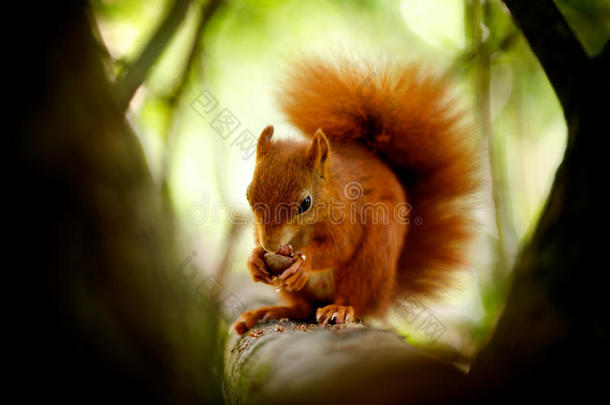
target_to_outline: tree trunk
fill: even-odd
[[[607,318],[604,313],[606,285],[601,282],[602,244],[593,224],[599,224],[606,204],[601,195],[599,177],[605,170],[602,166],[601,135],[607,133],[607,96],[609,89],[607,75],[610,70],[608,46],[596,59],[589,60],[552,1],[531,2],[519,0],[505,0],[507,5],[540,61],[560,100],[568,126],[568,143],[563,162],[557,172],[550,196],[533,238],[524,248],[516,265],[513,282],[505,310],[488,345],[479,355],[470,373],[473,390],[490,392],[494,397],[521,399],[525,398],[563,399],[567,393],[594,398],[602,391],[605,375],[596,369],[601,359],[608,360],[609,333]]]
[[[13,235],[18,254],[25,262],[18,276],[25,278],[13,285],[25,287],[24,311],[14,328],[23,333],[20,342],[25,347],[20,364],[28,374],[41,376],[27,395],[45,395],[71,402],[103,403],[120,402],[204,403],[221,401],[221,368],[217,320],[212,303],[197,297],[180,272],[173,232],[158,189],[149,172],[140,146],[115,99],[103,65],[103,45],[92,34],[92,17],[85,2],[68,1],[31,5],[14,13],[28,22],[27,32],[19,33],[18,48],[12,52],[11,82],[20,85],[10,96],[17,130],[4,134],[17,145],[7,153],[16,156],[15,173],[19,176],[13,195],[22,222]]]

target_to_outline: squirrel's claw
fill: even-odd
[[[323,325],[334,324],[342,324],[354,322],[356,321],[355,311],[353,307],[349,306],[332,304],[318,309],[316,315],[316,319],[318,323]]]
[[[294,263],[289,267],[279,276],[277,281],[282,289],[290,292],[297,291],[301,290],[306,284],[309,278],[309,272],[305,270],[304,265],[304,259],[298,254]]]

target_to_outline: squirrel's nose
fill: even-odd
[[[280,227],[274,226],[266,226],[260,227],[258,233],[260,242],[262,246],[267,252],[271,253],[275,253],[281,248],[292,240],[294,235],[292,233],[289,228],[284,226]]]
[[[274,253],[278,251],[282,246],[279,242],[265,240],[261,240],[261,244],[264,249],[268,252],[270,253]]]
[[[266,251],[270,253],[276,253],[282,246],[282,244],[278,242],[264,241],[266,242],[261,241],[261,244]]]
[[[264,249],[269,253],[273,253],[277,252],[280,248],[280,245],[276,243],[275,244],[261,243],[262,246],[263,244],[263,249]]]

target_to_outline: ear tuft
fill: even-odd
[[[330,145],[328,140],[326,136],[322,130],[318,129],[313,136],[312,142],[307,151],[307,158],[310,163],[314,168],[318,168],[324,165],[328,158],[330,154]]]
[[[272,125],[268,125],[262,132],[259,137],[257,144],[257,159],[261,158],[264,154],[268,152],[271,139],[274,131],[274,127]]]

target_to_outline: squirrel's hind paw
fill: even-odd
[[[354,308],[350,306],[332,304],[318,309],[316,315],[316,319],[318,323],[323,325],[334,324],[344,324],[358,321],[356,317]]]

